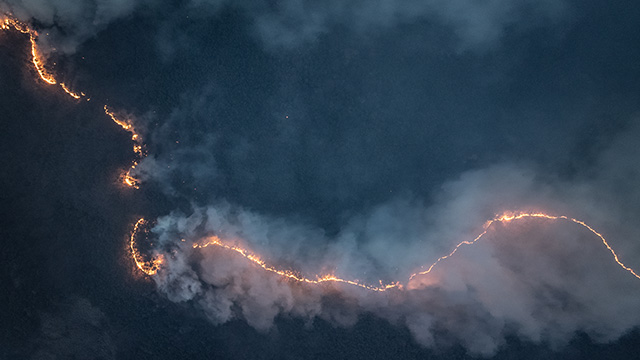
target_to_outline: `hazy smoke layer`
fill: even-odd
[[[462,240],[470,240],[481,231],[484,221],[505,210],[542,211],[573,216],[584,220],[604,233],[629,265],[637,264],[640,248],[629,240],[640,231],[635,223],[626,220],[640,215],[640,205],[629,200],[638,195],[638,189],[632,187],[640,178],[637,163],[638,149],[632,145],[640,132],[637,125],[620,136],[602,153],[588,177],[577,176],[573,181],[544,180],[530,167],[506,164],[464,173],[458,179],[444,184],[433,205],[426,207],[414,201],[402,199],[378,206],[368,213],[352,217],[335,237],[328,238],[321,229],[296,221],[265,216],[225,203],[196,208],[188,215],[177,212],[160,218],[154,230],[169,262],[155,279],[159,288],[173,301],[195,301],[215,324],[240,317],[259,330],[269,330],[278,314],[290,314],[312,321],[316,316],[345,326],[354,323],[361,312],[372,312],[393,322],[405,324],[420,343],[429,346],[456,339],[474,353],[491,354],[503,343],[505,335],[514,333],[531,340],[563,345],[579,329],[599,341],[611,341],[639,324],[640,288],[638,280],[615,264],[611,255],[596,236],[573,223],[556,221],[528,220],[492,227],[481,243],[463,249],[451,259],[441,263],[432,274],[407,282],[408,275],[446,253]],[[404,291],[377,294],[346,285],[313,286],[285,281],[259,268],[236,254],[224,249],[193,249],[191,244],[204,242],[212,234],[229,243],[237,243],[260,255],[270,264],[306,274],[333,273],[343,278],[363,280],[375,284],[376,279],[401,281],[407,286]]]
[[[563,13],[564,6],[562,1],[496,0],[478,2],[467,0],[444,1],[438,0],[421,1],[417,0],[405,1],[338,1],[334,0],[320,1],[257,1],[195,0],[188,3],[187,11],[197,18],[228,8],[240,9],[252,19],[256,34],[268,47],[289,48],[313,41],[334,27],[342,27],[361,34],[373,32],[399,25],[417,22],[433,22],[449,28],[459,40],[460,49],[487,47],[500,39],[505,28],[534,26],[550,21],[557,21]],[[130,15],[141,5],[150,5],[156,8],[164,6],[172,13],[180,11],[170,6],[146,1],[110,0],[103,1],[43,0],[1,0],[0,11],[12,15],[25,22],[36,22],[38,26],[45,29],[46,36],[40,39],[44,50],[51,48],[67,53],[74,52],[77,46],[104,28],[112,21]]]
[[[211,0],[195,0],[191,3],[198,8],[208,8],[217,10],[227,4],[244,9],[254,20],[254,25],[257,35],[269,46],[286,48],[314,41],[320,36],[335,27],[345,27],[360,33],[374,32],[396,26],[418,22],[434,22],[450,28],[459,39],[461,48],[475,48],[490,45],[500,38],[505,28],[509,26],[531,26],[559,18],[564,9],[564,1],[535,1],[527,0],[509,1],[505,0],[477,1],[462,0],[448,1],[433,0],[423,1],[418,0],[402,1],[366,0],[344,1],[337,0],[317,1],[303,1],[287,0],[271,2]]]

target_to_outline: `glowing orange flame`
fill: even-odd
[[[31,52],[32,62],[40,78],[46,83],[52,85],[58,84],[55,76],[46,69],[45,62],[37,44],[38,32],[30,27],[26,24],[6,15],[0,15],[0,30],[14,30],[24,34],[28,34],[31,46]],[[143,261],[141,255],[135,245],[135,237],[139,231],[139,227],[144,223],[144,219],[140,219],[135,225],[130,240],[130,248],[132,255],[137,267],[147,275],[154,275],[157,271],[163,262],[163,258],[161,257],[148,262]],[[140,135],[135,129],[130,121],[123,121],[117,118],[113,112],[111,112],[105,104],[104,109],[105,113],[117,124],[125,130],[131,133],[134,142],[133,151],[139,158],[144,157],[144,153],[142,139]],[[139,164],[135,160],[133,164],[130,168],[123,176],[123,183],[130,187],[139,188],[138,181],[131,175],[131,171]],[[73,91],[64,83],[59,84],[63,91],[74,99],[79,99],[84,96],[86,96],[83,92],[77,93]]]
[[[58,84],[56,78],[46,68],[44,59],[38,48],[37,42],[38,32],[30,27],[26,24],[5,15],[0,18],[0,29],[5,30],[14,30],[29,35],[31,50],[32,62],[40,78],[46,83],[52,85]],[[120,120],[105,104],[104,109],[105,113],[117,124],[130,133],[131,137],[134,142],[133,151],[138,158],[133,164],[122,176],[122,183],[129,187],[139,189],[139,181],[131,174],[133,170],[138,164],[138,160],[146,155],[144,154],[142,138],[136,130],[130,120]],[[86,95],[82,92],[78,93],[74,91],[64,83],[59,83],[62,90],[71,97],[77,100]]]
[[[55,86],[57,82],[53,75],[46,70],[42,56],[39,51],[36,43],[38,35],[37,31],[33,30],[26,24],[11,18],[4,18],[2,24],[2,29],[7,30],[13,29],[22,33],[29,35],[31,46],[32,62],[41,79],[47,83]]]
[[[134,161],[128,170],[123,173],[122,177],[122,183],[127,186],[132,188],[139,189],[139,180],[132,175],[132,171],[137,167],[139,159],[143,158],[145,154],[141,135],[137,131],[133,123],[129,118],[123,119],[120,118],[105,104],[104,109],[105,114],[111,118],[113,122],[120,126],[123,129],[131,134],[131,139],[134,143],[133,148],[133,152],[138,156],[138,160]]]
[[[343,279],[330,274],[324,275],[319,275],[314,278],[309,278],[293,271],[279,269],[268,264],[257,255],[241,247],[224,243],[216,236],[211,236],[202,244],[193,244],[193,248],[200,249],[213,246],[232,251],[238,254],[264,270],[278,275],[286,279],[307,284],[318,284],[329,282],[342,283],[359,287],[370,291],[381,292],[393,289],[405,289],[400,282],[385,284],[380,280],[380,286],[369,285],[356,280]],[[598,237],[612,255],[616,263],[623,269],[640,280],[640,276],[633,269],[625,265],[604,237],[585,222],[563,215],[555,216],[542,213],[505,213],[483,224],[483,231],[472,240],[459,242],[450,253],[439,258],[425,270],[410,275],[408,282],[418,276],[429,274],[438,263],[453,256],[462,245],[472,245],[478,242],[487,232],[494,223],[504,223],[529,218],[553,220],[565,220],[580,225]],[[140,254],[135,250],[134,235],[142,219],[136,224],[131,240],[132,255],[139,268],[149,275],[151,268],[154,275],[159,268],[163,259],[154,260],[153,264],[139,262]]]
[[[483,232],[471,241],[464,241],[458,244],[450,253],[439,258],[424,271],[418,272],[411,275],[409,279],[410,280],[419,275],[425,275],[431,272],[436,265],[441,261],[446,259],[454,255],[462,245],[471,245],[477,242],[486,234],[488,230],[493,224],[498,222],[503,223],[509,222],[526,218],[538,218],[552,220],[564,220],[572,222],[585,228],[598,237],[604,245],[611,253],[616,263],[622,268],[640,280],[640,276],[631,268],[622,263],[616,253],[609,244],[602,234],[601,234],[584,222],[564,215],[555,216],[542,213],[522,213],[518,214],[504,213],[504,214],[485,223]]]
[[[258,256],[240,247],[223,243],[217,236],[211,236],[204,244],[193,244],[193,248],[205,248],[211,246],[216,246],[233,251],[265,270],[276,274],[288,279],[303,283],[312,284],[319,284],[328,282],[343,283],[359,287],[371,291],[382,292],[394,288],[402,288],[401,284],[397,282],[396,283],[384,284],[380,281],[380,286],[373,286],[362,283],[357,280],[350,280],[339,278],[334,275],[329,274],[316,276],[315,279],[305,277],[293,271],[278,269],[267,264]]]
[[[46,70],[41,54],[39,52],[36,42],[38,34],[34,29],[29,31],[31,45],[32,61],[41,79],[47,83],[53,85],[55,85],[57,82],[54,76]]]
[[[11,30],[11,29],[27,34],[31,31],[27,25],[15,19],[7,17],[3,17],[2,21],[0,24],[0,29],[5,30]]]
[[[140,218],[135,224],[132,232],[130,237],[129,246],[131,253],[131,255],[137,268],[147,275],[151,276],[156,274],[160,267],[164,263],[164,258],[161,256],[158,257],[149,261],[144,261],[136,245],[135,239],[140,231],[140,227],[145,224],[144,218]]]
[[[66,84],[62,83],[60,83],[61,88],[65,91],[64,92],[75,99],[79,99],[82,97],[82,93],[78,94],[79,93],[74,93]]]
[[[131,132],[135,135],[135,131],[133,130],[133,126],[129,121],[120,119],[111,111],[107,105],[104,105],[104,108],[105,114],[109,116],[112,120],[112,121],[120,126],[125,130]]]
[[[121,177],[122,179],[123,184],[127,185],[126,186],[138,189],[140,188],[138,179],[131,175],[131,170],[136,166],[132,166],[129,170],[123,173]]]
[[[50,85],[55,85],[58,83],[54,75],[47,70],[44,58],[38,48],[37,42],[38,32],[28,26],[28,25],[10,17],[4,17],[0,23],[0,29],[5,30],[10,30],[12,29],[25,34],[28,34],[31,46],[31,56],[33,65],[41,80]],[[65,93],[76,99],[80,99],[85,93],[76,93],[63,83],[59,84]]]
[[[236,252],[258,266],[267,271],[298,282],[312,284],[318,284],[329,282],[344,283],[372,291],[381,292],[393,289],[403,289],[403,285],[398,282],[384,284],[380,280],[380,286],[373,286],[362,283],[357,280],[342,279],[330,274],[308,278],[292,271],[278,269],[265,263],[261,258],[245,249],[232,245],[222,243],[218,237],[210,237],[208,241],[203,244],[194,244],[193,248],[205,248],[209,246],[215,246]],[[640,280],[640,275],[622,262],[617,254],[602,235],[584,222],[564,215],[555,216],[542,213],[521,213],[517,215],[506,213],[485,223],[482,232],[471,241],[465,241],[458,243],[450,253],[439,258],[425,270],[411,275],[409,281],[417,276],[429,274],[438,263],[453,256],[462,245],[472,245],[479,241],[493,224],[498,222],[505,223],[526,218],[535,218],[553,220],[566,220],[582,226],[598,237],[612,255],[616,263],[623,269]],[[10,17],[4,16],[0,20],[0,30],[13,30],[29,35],[31,50],[32,62],[40,78],[46,83],[52,85],[58,84],[53,74],[48,71],[37,45],[38,31],[31,29],[28,25]],[[134,242],[141,226],[145,223],[144,219],[139,219],[135,224],[130,239],[129,247],[136,267],[149,276],[156,274],[164,262],[164,258],[160,256],[150,261],[144,261]],[[145,156],[141,137],[130,120],[120,120],[105,104],[104,111],[113,121],[131,134],[131,138],[134,143],[133,151],[140,159]],[[123,183],[127,186],[139,189],[139,181],[131,173],[139,163],[135,160],[133,164],[125,173],[122,178]],[[64,92],[75,99],[80,99],[85,93],[76,93],[63,83],[59,83]]]

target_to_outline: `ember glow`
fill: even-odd
[[[195,249],[203,249],[209,247],[216,247],[231,251],[236,253],[265,271],[273,273],[281,277],[285,280],[315,285],[325,283],[343,283],[376,292],[382,292],[393,289],[403,290],[406,286],[399,282],[384,284],[381,280],[379,286],[370,285],[357,280],[351,280],[340,278],[332,274],[318,275],[314,277],[307,277],[295,271],[280,269],[268,264],[259,256],[240,246],[225,243],[217,236],[210,236],[201,243],[195,243],[191,246]],[[509,223],[520,220],[531,219],[558,221],[566,221],[577,224],[593,233],[611,253],[615,262],[623,269],[640,280],[640,276],[634,270],[623,263],[603,235],[584,222],[564,215],[551,215],[543,213],[505,213],[485,223],[483,227],[483,231],[472,240],[459,242],[449,254],[440,257],[423,271],[417,272],[410,276],[407,283],[419,276],[424,276],[430,273],[440,262],[453,256],[462,245],[473,245],[483,238],[490,228],[497,223]],[[141,219],[135,224],[130,243],[132,257],[138,268],[148,275],[153,275],[158,272],[163,261],[163,257],[158,257],[150,262],[143,262],[135,244],[136,234],[140,225],[145,221]]]

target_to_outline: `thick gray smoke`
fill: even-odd
[[[448,252],[460,241],[473,239],[482,229],[482,223],[505,210],[542,211],[553,214],[564,214],[584,220],[605,235],[626,264],[637,267],[640,249],[633,239],[640,230],[637,223],[628,221],[640,215],[640,207],[632,199],[638,196],[638,189],[630,186],[640,180],[640,174],[635,160],[640,154],[633,144],[640,131],[637,125],[618,137],[600,155],[593,168],[570,181],[541,177],[532,166],[504,164],[464,173],[457,179],[445,183],[436,195],[437,201],[428,207],[413,200],[399,199],[376,207],[368,213],[352,217],[336,236],[329,237],[320,229],[300,221],[269,217],[222,202],[208,206],[195,206],[190,214],[174,213],[160,218],[153,231],[166,251],[167,264],[155,279],[159,287],[172,301],[196,303],[215,324],[241,317],[257,329],[269,330],[278,315],[293,315],[311,322],[317,317],[343,325],[353,324],[361,312],[372,312],[396,324],[405,324],[420,343],[430,347],[452,339],[462,342],[471,352],[487,355],[494,353],[507,335],[515,333],[526,339],[558,345],[566,343],[576,331],[584,331],[598,341],[612,341],[639,324],[640,288],[639,280],[619,267],[599,239],[586,229],[569,221],[527,220],[493,226],[479,243],[463,248],[453,257],[440,263],[431,273],[408,282],[408,276]],[[214,234],[230,244],[238,244],[261,256],[268,264],[284,269],[294,269],[313,278],[314,274],[334,273],[340,277],[376,284],[376,279],[401,281],[406,289],[379,294],[347,285],[307,285],[285,280],[256,266],[232,251],[219,248],[192,249],[192,244],[205,242]]]

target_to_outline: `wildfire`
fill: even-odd
[[[105,104],[104,109],[105,114],[111,118],[113,122],[120,126],[123,129],[131,134],[131,139],[134,143],[133,147],[133,151],[137,158],[133,163],[128,170],[123,173],[122,177],[122,181],[126,186],[139,189],[139,181],[132,175],[132,171],[138,166],[138,161],[145,156],[143,145],[142,137],[137,131],[133,123],[129,118],[121,119]]]
[[[83,92],[74,92],[69,86],[61,82],[59,84],[54,75],[47,70],[44,57],[39,50],[37,43],[38,33],[27,24],[5,15],[0,15],[0,30],[14,30],[24,34],[28,34],[31,46],[31,55],[33,65],[41,80],[50,85],[59,85],[64,92],[71,97],[78,100],[87,95]],[[122,176],[122,183],[129,187],[139,189],[139,182],[132,174],[133,169],[138,165],[138,161],[145,156],[142,139],[130,119],[120,120],[105,104],[104,111],[113,121],[131,134],[131,138],[134,143],[133,150],[137,157],[133,164]]]
[[[28,25],[10,17],[5,16],[0,23],[0,29],[5,30],[14,30],[24,34],[28,34],[31,46],[31,56],[33,65],[41,80],[50,85],[56,85],[58,82],[53,74],[47,70],[45,60],[37,45],[37,40],[39,35],[37,31],[33,29]],[[72,91],[68,86],[63,83],[58,83],[64,92],[75,99],[80,99],[85,93],[77,93]]]
[[[384,284],[381,280],[379,286],[368,285],[357,280],[343,279],[331,274],[317,276],[313,278],[306,277],[297,272],[279,269],[268,264],[257,255],[241,247],[223,243],[218,237],[214,236],[201,244],[194,244],[193,248],[203,249],[210,246],[214,246],[235,252],[264,270],[278,275],[286,279],[306,284],[337,283],[342,283],[377,292],[382,292],[393,289],[404,289],[403,285],[399,282]],[[640,280],[640,275],[623,263],[603,235],[584,222],[564,215],[550,215],[542,213],[505,213],[485,223],[483,227],[483,231],[472,240],[463,241],[457,244],[450,253],[439,258],[429,266],[426,270],[414,273],[409,277],[408,282],[418,276],[429,274],[438,263],[451,257],[464,245],[472,245],[479,241],[488,231],[491,226],[496,223],[507,223],[527,218],[534,218],[550,220],[562,220],[574,223],[581,226],[597,236],[613,257],[615,262],[623,269]],[[74,99],[79,99],[86,95],[82,92],[78,93],[74,92],[65,83],[59,83],[53,74],[47,70],[45,58],[38,48],[38,32],[26,24],[6,15],[0,15],[0,30],[13,30],[29,35],[32,63],[41,80],[50,85],[59,85],[64,92]],[[126,172],[122,175],[122,181],[127,187],[139,188],[139,181],[132,175],[132,171],[138,166],[139,160],[145,156],[144,145],[141,136],[130,119],[121,119],[105,105],[104,112],[115,123],[131,134],[131,139],[134,143],[133,151],[137,158]],[[135,223],[129,242],[130,251],[137,268],[147,275],[151,276],[157,274],[165,260],[162,255],[149,261],[144,261],[136,245],[136,238],[145,222],[142,218]]]
[[[140,231],[140,227],[145,224],[144,218],[140,218],[135,224],[132,232],[130,237],[129,246],[131,253],[131,255],[137,268],[147,275],[151,276],[157,273],[157,272],[164,261],[164,257],[160,256],[149,261],[144,261],[136,245],[136,238]]]
[[[29,31],[31,45],[32,61],[36,70],[43,81],[51,85],[55,85],[57,82],[54,76],[46,70],[44,61],[41,54],[39,52],[36,41],[38,34],[34,29]]]
[[[252,253],[247,250],[237,246],[223,243],[217,236],[211,236],[204,244],[193,244],[193,248],[205,248],[211,246],[216,246],[233,251],[265,270],[276,274],[288,279],[298,282],[310,284],[319,284],[328,282],[343,283],[359,287],[370,291],[381,292],[396,288],[402,288],[402,285],[398,282],[387,284],[380,281],[380,286],[374,286],[365,284],[356,280],[350,280],[339,278],[332,274],[320,275],[314,278],[308,278],[294,271],[278,269],[265,263],[258,255]]]
[[[218,236],[210,236],[202,243],[193,243],[193,249],[201,249],[213,246],[235,252],[252,263],[264,270],[278,275],[285,279],[306,284],[318,284],[331,282],[351,285],[375,292],[382,292],[393,289],[404,290],[404,285],[399,282],[384,284],[381,280],[379,286],[370,285],[356,280],[343,279],[331,274],[306,277],[295,271],[279,269],[268,264],[257,255],[240,246],[224,243]],[[631,268],[622,263],[617,254],[609,244],[603,235],[584,222],[564,215],[552,215],[541,213],[505,213],[485,223],[483,227],[483,231],[472,240],[463,241],[456,245],[450,253],[439,258],[425,270],[413,274],[409,277],[408,282],[418,276],[429,274],[440,262],[453,256],[462,245],[474,245],[486,234],[491,226],[497,223],[507,223],[523,219],[531,218],[568,221],[579,225],[588,230],[599,239],[612,255],[616,263],[623,269],[640,280],[640,276]],[[154,275],[160,268],[164,258],[159,258],[151,262],[144,263],[139,260],[141,256],[137,251],[135,245],[135,235],[139,226],[144,220],[140,219],[134,227],[134,232],[131,237],[131,246],[132,256],[137,266],[148,275]]]
[[[537,218],[551,220],[563,220],[572,222],[585,228],[598,237],[606,248],[610,251],[616,263],[622,268],[640,280],[640,276],[631,268],[622,263],[616,253],[606,240],[604,236],[582,221],[563,215],[556,216],[543,213],[519,213],[521,214],[504,213],[504,214],[491,220],[486,222],[481,233],[477,237],[470,241],[464,241],[456,245],[450,253],[439,258],[429,266],[427,270],[415,273],[410,276],[409,280],[411,280],[415,277],[421,275],[425,275],[431,272],[436,265],[441,261],[446,259],[454,255],[462,245],[472,245],[481,239],[492,225],[499,222],[501,223],[505,223],[526,218]]]
[[[4,17],[1,28],[4,30],[10,30],[12,29],[29,35],[31,47],[32,62],[41,79],[48,84],[55,85],[57,82],[54,76],[45,69],[45,63],[38,49],[37,42],[38,32],[32,29],[26,24],[12,18]]]
[[[84,97],[84,93],[76,93],[71,90],[66,84],[62,83],[60,83],[61,88],[63,89],[65,93],[66,93],[70,96],[75,99],[80,99],[83,95]]]
[[[133,162],[135,163],[130,167],[130,169],[126,171],[121,175],[121,179],[123,183],[124,184],[129,187],[136,188],[134,189],[139,189],[139,181],[132,174],[131,176],[131,171],[137,166],[137,162]]]

